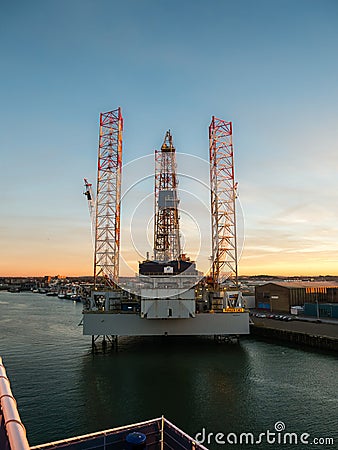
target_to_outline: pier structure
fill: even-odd
[[[167,131],[160,151],[155,151],[154,200],[154,232],[153,259],[147,258],[139,264],[139,275],[134,289],[128,290],[118,287],[119,263],[120,216],[120,197],[122,166],[122,132],[123,124],[121,108],[100,115],[100,133],[96,202],[95,208],[90,205],[90,211],[96,211],[92,221],[95,225],[94,268],[94,288],[83,309],[83,334],[92,336],[93,351],[100,337],[104,348],[110,343],[117,347],[118,336],[178,336],[206,335],[226,338],[249,333],[249,313],[243,308],[241,293],[238,286],[238,260],[236,229],[236,212],[235,205],[237,184],[234,180],[234,164],[232,140],[232,123],[213,117],[209,130],[210,179],[212,239],[212,265],[210,273],[202,277],[195,264],[183,251],[180,239],[180,222],[176,153],[171,132]],[[89,202],[93,201],[91,187],[86,180],[86,195]],[[235,289],[226,290],[224,282],[229,277]]]

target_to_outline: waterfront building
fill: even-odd
[[[271,282],[255,287],[255,302],[256,308],[268,310],[274,312],[285,312],[289,313],[292,306],[304,306],[305,303],[338,303],[338,283],[332,282],[290,281],[283,281],[279,282]]]

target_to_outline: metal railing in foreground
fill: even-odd
[[[130,447],[126,444],[127,435],[133,432],[143,433],[146,437],[146,440],[144,448],[148,450],[207,450],[207,449],[163,417],[155,419],[130,425],[102,431],[48,443],[31,447],[31,450],[64,449],[81,450],[94,450],[98,449],[107,450],[123,450]]]
[[[0,446],[1,450],[29,450],[29,445],[27,440],[25,427],[21,421],[18,411],[16,402],[11,390],[9,379],[8,380],[5,368],[2,362],[2,358],[0,356]]]

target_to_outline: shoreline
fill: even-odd
[[[271,319],[258,319],[256,317],[250,325],[250,336],[255,337],[262,338],[266,341],[271,343],[278,342],[284,342],[292,344],[296,346],[303,346],[309,348],[324,350],[336,353],[338,352],[338,325],[327,324],[323,323],[311,323],[294,321],[285,323],[283,322],[278,322]]]

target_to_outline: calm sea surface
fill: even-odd
[[[71,301],[30,293],[11,293],[0,291],[0,354],[3,358],[27,433],[31,445],[64,438],[157,417],[162,414],[191,435],[201,431],[230,433],[251,432],[258,434],[269,430],[273,432],[276,421],[283,421],[288,432],[309,433],[312,437],[335,437],[335,445],[294,446],[263,444],[253,447],[246,444],[245,448],[338,448],[338,359],[333,355],[311,352],[244,338],[239,345],[219,344],[207,339],[122,339],[118,352],[96,355],[91,355],[91,337],[82,337],[81,317],[82,305]],[[240,448],[233,445],[216,445],[213,440],[209,448]]]

